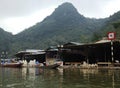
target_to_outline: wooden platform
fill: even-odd
[[[98,67],[103,66],[110,66],[110,67],[114,65],[110,62],[99,62],[97,63]]]

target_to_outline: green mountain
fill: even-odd
[[[16,43],[17,43],[21,45],[23,44],[24,45],[19,48],[47,48],[48,46],[61,44],[72,41],[77,42],[87,42],[91,41],[91,37],[93,33],[101,28],[105,21],[105,19],[101,19],[97,20],[98,19],[93,19],[87,18],[82,15],[78,13],[77,9],[70,3],[65,3],[56,8],[55,10],[51,15],[45,18],[42,22],[38,23],[32,27],[31,27],[16,35],[15,39]]]
[[[102,38],[103,37],[107,37],[107,33],[110,32],[115,32],[116,34],[116,39],[120,39],[120,11],[118,11],[118,12],[113,14],[113,15],[108,18],[107,19],[104,26],[98,31],[94,34],[93,38],[95,38],[97,40]]]
[[[10,46],[12,45],[11,42],[12,44],[12,39],[13,35],[11,33],[4,31],[1,27],[0,29],[0,56],[3,52],[7,53],[6,52],[8,53],[10,50]]]
[[[99,40],[100,39],[104,36],[106,36],[106,33],[109,31],[113,31],[111,30],[118,32],[120,27],[119,24],[120,16],[120,12],[118,12],[111,16],[107,18],[101,19],[87,18],[82,15],[78,13],[77,9],[70,3],[63,3],[62,5],[58,6],[55,10],[51,15],[46,17],[42,22],[40,22],[33,26],[27,29],[26,29],[20,33],[16,34],[18,35],[13,35],[7,32],[3,31],[3,29],[0,29],[0,44],[1,42],[0,51],[7,50],[9,51],[11,55],[14,54],[20,50],[31,49],[45,49],[49,47],[50,46],[62,44],[69,42],[83,42],[85,43]],[[118,36],[120,33],[120,32],[117,34]]]

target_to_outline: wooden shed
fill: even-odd
[[[113,41],[113,59],[114,59],[112,62],[111,47],[111,41],[100,41],[98,42],[89,44],[73,45],[63,45],[63,47],[60,47],[60,51],[59,51],[61,54],[61,59],[63,60],[64,64],[78,63],[82,63],[81,64],[85,61],[90,64],[97,64],[103,62],[107,62],[117,64],[115,63],[120,63],[120,41]]]

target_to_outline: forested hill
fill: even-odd
[[[78,13],[77,9],[70,3],[63,3],[62,5],[58,6],[52,14],[44,19],[42,22],[40,22],[33,26],[16,35],[12,35],[4,31],[6,35],[3,38],[0,42],[2,42],[4,46],[1,47],[3,51],[5,49],[10,51],[10,52],[14,53],[20,50],[31,49],[45,49],[50,46],[55,45],[61,44],[69,42],[89,42],[96,41],[106,34],[107,31],[110,30],[119,30],[114,28],[113,24],[117,25],[116,24],[115,22],[119,23],[118,22],[120,19],[120,12],[116,13],[108,18],[102,19],[93,19],[84,17],[82,14]],[[6,44],[8,48],[4,48],[2,47],[6,47]],[[7,43],[4,43],[6,40],[7,39]],[[0,34],[4,34],[0,31]],[[5,37],[6,39],[4,39]]]
[[[65,3],[57,7],[54,12],[49,16],[45,18],[42,22],[38,23],[32,27],[31,27],[16,35],[15,40],[17,43],[18,44],[22,44],[24,45],[19,47],[22,48],[47,48],[48,46],[62,44],[64,43],[73,41],[74,42],[89,42],[91,41],[91,37],[93,33],[94,32],[100,29],[104,23],[106,19],[102,19],[96,20],[98,19],[93,19],[87,18],[82,15],[78,13],[77,9],[70,3]]]
[[[107,19],[105,23],[100,30],[95,32],[93,35],[92,39],[93,41],[97,41],[98,40],[103,38],[101,37],[106,37],[108,32],[115,32],[116,34],[116,39],[119,39],[120,41],[120,11],[116,12],[118,13],[115,13],[108,18]]]
[[[8,51],[9,52],[10,51],[10,47],[12,42],[12,37],[14,36],[10,33],[5,31],[1,28],[0,29],[0,53],[3,51]]]

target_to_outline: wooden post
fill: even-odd
[[[0,58],[0,67],[1,65],[1,56]]]

